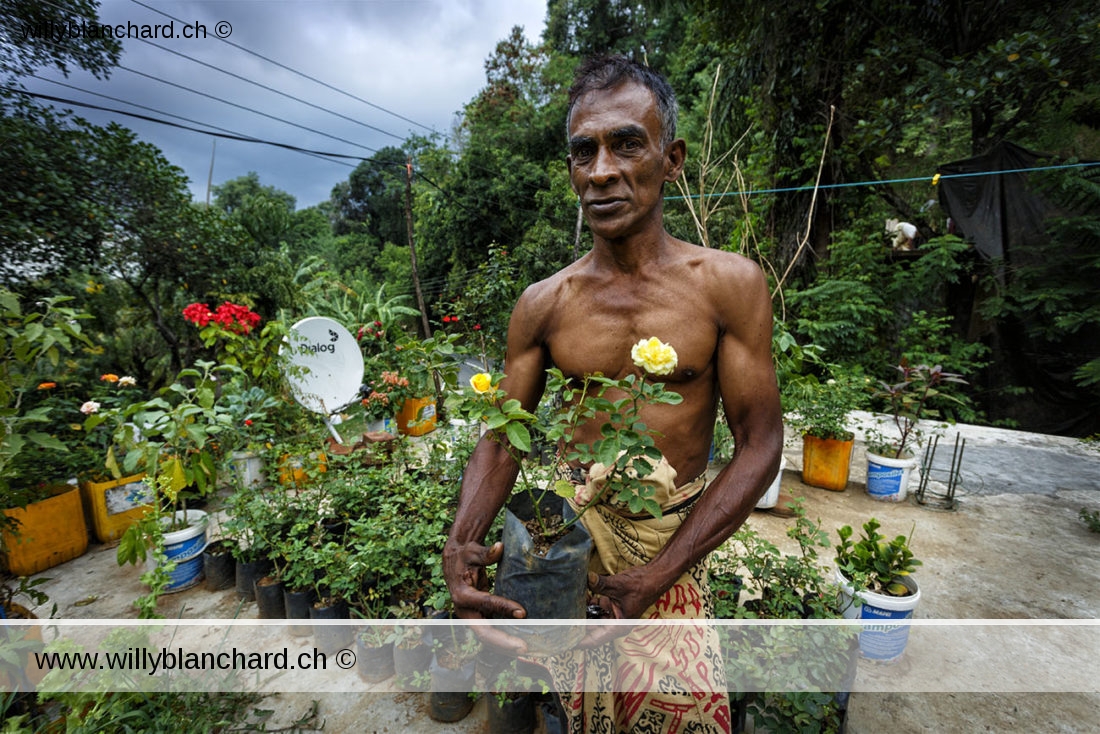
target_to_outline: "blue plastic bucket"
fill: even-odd
[[[868,452],[867,458],[868,464],[866,485],[868,494],[875,500],[900,502],[906,498],[909,481],[912,470],[916,463],[915,458],[899,459],[879,456]]]
[[[920,600],[920,589],[912,577],[903,578],[902,583],[913,592],[909,596],[897,597],[867,592],[855,593],[848,581],[837,571],[837,580],[841,586],[846,603],[843,613],[844,618],[864,621],[859,634],[860,653],[863,658],[881,662],[894,662],[901,657],[908,643],[910,627],[909,623]],[[854,596],[858,596],[860,601],[855,601]]]
[[[207,544],[207,517],[205,512],[198,510],[186,510],[186,518],[191,524],[183,529],[165,533],[165,554],[168,560],[176,563],[175,567],[169,574],[170,580],[164,590],[168,592],[184,590],[198,584],[203,578],[203,565],[202,554]],[[176,514],[178,520],[184,513],[179,510]]]

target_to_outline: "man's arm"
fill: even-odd
[[[507,448],[507,441],[496,439],[491,431],[479,440],[464,473],[456,516],[443,550],[443,571],[458,618],[518,618],[526,616],[522,606],[512,600],[489,594],[485,567],[499,561],[502,551],[500,542],[488,548],[483,544],[491,525],[510,495],[519,470],[518,464]],[[535,287],[531,287],[521,296],[510,319],[505,366],[506,376],[500,386],[508,397],[519,400],[525,409],[535,411],[545,387],[545,358],[540,335],[542,324],[537,312]],[[481,635],[485,641],[520,653],[521,640],[485,627]]]
[[[728,538],[744,522],[775,475],[781,453],[783,436],[782,415],[771,352],[772,318],[771,302],[763,272],[752,262],[738,259],[731,279],[724,279],[717,311],[721,329],[716,358],[717,381],[727,420],[735,441],[734,457],[705,491],[667,545],[646,565],[594,580],[593,591],[611,600],[617,617],[636,618],[654,603],[688,570]]]

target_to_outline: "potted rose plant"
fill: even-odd
[[[522,603],[532,618],[584,618],[587,570],[592,544],[587,532],[578,522],[586,511],[601,501],[621,504],[634,513],[647,512],[658,518],[662,514],[651,479],[663,459],[652,432],[639,417],[644,404],[679,404],[682,396],[647,377],[671,374],[678,360],[674,349],[654,337],[635,344],[630,355],[639,372],[617,379],[598,374],[571,381],[557,368],[548,369],[547,393],[560,398],[562,407],[544,423],[499,389],[500,376],[482,372],[472,377],[470,389],[449,406],[472,422],[483,421],[493,438],[507,449],[519,466],[518,488],[504,516],[504,554],[496,575],[497,593]],[[588,466],[590,477],[601,476],[600,483],[579,486],[563,478],[556,478],[547,490],[535,479],[525,459],[532,450],[532,432],[561,447],[550,471],[556,477],[568,475],[573,462]],[[573,442],[578,426],[602,416],[601,438],[589,444]],[[551,639],[558,631],[542,631]],[[529,640],[529,650],[540,644]],[[530,632],[519,627],[517,635]]]

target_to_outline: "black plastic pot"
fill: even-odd
[[[215,541],[208,544],[202,555],[204,576],[204,588],[210,591],[219,591],[235,586],[236,562],[231,553],[230,544],[224,541]]]
[[[564,709],[556,693],[542,695],[537,701],[537,708],[541,715],[544,734],[565,734],[569,731],[568,720]]]
[[[378,683],[386,680],[395,674],[395,670],[393,650],[393,643],[386,643],[381,646],[369,646],[359,637],[356,642],[357,652],[356,660],[359,676],[368,683]]]
[[[489,695],[488,718],[488,733],[493,734],[531,734],[537,726],[536,705],[532,694],[523,693],[521,694],[512,694],[502,702],[496,695]]]
[[[503,535],[503,556],[498,565],[495,586],[495,594],[514,600],[524,606],[528,619],[585,619],[587,607],[587,573],[593,545],[590,535],[580,523],[575,523],[566,535],[556,541],[543,557],[534,553],[534,541],[522,522],[534,517],[533,503],[528,493],[519,493],[509,504],[506,514]],[[583,635],[583,626],[526,626],[505,626],[507,632],[525,639],[531,653],[556,653],[573,646]],[[559,506],[566,521],[574,517],[572,510],[559,496],[546,492],[539,503],[544,517]]]
[[[262,559],[251,561],[237,560],[235,570],[235,583],[238,596],[243,600],[251,601],[255,599],[254,587],[256,581],[269,573],[272,569],[272,562],[268,559]]]
[[[315,594],[312,589],[301,591],[294,591],[284,588],[284,603],[285,615],[288,620],[310,620],[310,610],[315,599]],[[294,636],[303,637],[311,635],[313,630],[312,625],[308,624],[292,624],[289,627],[290,634]]]
[[[316,648],[326,655],[328,655],[349,647],[353,644],[353,628],[349,625],[331,625],[313,624],[313,633]],[[346,620],[350,618],[349,609],[345,601],[339,601],[321,606],[316,602],[309,607],[309,616],[312,621]]]
[[[441,666],[437,658],[433,656],[430,666],[431,684],[431,692],[429,696],[429,717],[438,722],[455,722],[464,719],[472,710],[475,699],[473,694],[475,667],[473,659],[457,668],[450,668]]]
[[[395,646],[393,652],[395,673],[399,685],[405,690],[426,690],[428,686],[427,676],[432,658],[432,652],[429,646],[422,642],[409,647]]]
[[[254,596],[257,603],[259,619],[286,619],[286,612],[283,582],[275,577],[265,576],[256,580],[254,584]]]

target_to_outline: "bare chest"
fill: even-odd
[[[717,346],[718,326],[713,312],[701,294],[689,288],[653,287],[641,289],[617,288],[599,289],[578,293],[560,305],[546,340],[551,361],[567,375],[577,377],[598,372],[617,378],[636,371],[631,356],[631,348],[641,340],[655,337],[673,347],[678,357],[676,370],[664,380],[670,383],[690,382],[710,372]]]

